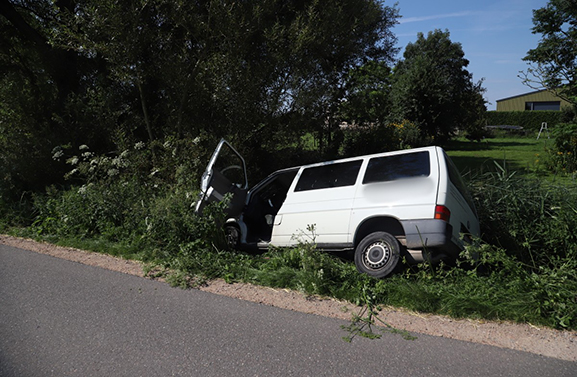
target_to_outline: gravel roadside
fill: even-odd
[[[459,320],[441,316],[417,313],[395,308],[384,308],[380,316],[384,322],[398,329],[403,329],[413,333],[419,333],[473,342],[528,352],[559,359],[577,362],[577,331],[562,331],[523,324],[469,320]],[[298,292],[257,286],[241,283],[228,284],[222,280],[215,280],[198,289],[217,294],[301,312],[347,320],[351,318],[352,313],[357,312],[359,308],[349,303],[326,298],[306,296]],[[0,244],[45,254],[80,263],[138,276],[144,276],[142,265],[138,262],[116,258],[108,255],[90,252],[38,242],[32,240],[0,235]]]

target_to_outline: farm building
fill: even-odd
[[[546,90],[541,90],[501,99],[496,101],[497,104],[496,111],[537,111],[541,110],[558,111],[571,105],[570,103],[556,96],[552,93]]]

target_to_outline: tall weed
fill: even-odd
[[[577,226],[577,191],[575,186],[555,186],[531,179],[520,177],[501,168],[498,172],[485,175],[472,184],[473,195],[476,200],[483,231],[483,239],[487,243],[484,263],[491,273],[480,277],[501,288],[497,291],[508,294],[490,306],[516,306],[520,309],[510,313],[522,313],[522,308],[526,307],[527,317],[535,321],[562,328],[575,328],[577,319],[577,236],[574,231]],[[516,315],[508,314],[512,319],[527,320]]]
[[[577,236],[574,231],[577,225],[577,192],[575,186],[554,186],[537,180],[520,177],[498,166],[499,172],[486,174],[472,183],[472,193],[476,201],[483,232],[482,238],[490,244],[503,248],[518,258],[521,263],[532,271],[537,271],[543,267],[553,268],[566,261],[577,261]]]

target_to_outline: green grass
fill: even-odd
[[[545,160],[547,157],[547,148],[553,146],[553,140],[549,139],[545,136],[537,140],[536,136],[520,137],[505,136],[486,139],[479,142],[469,141],[463,138],[456,139],[445,145],[445,149],[462,173],[481,173],[495,171],[495,162],[510,171],[517,171],[523,174],[530,174],[547,175],[545,168]]]

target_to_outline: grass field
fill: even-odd
[[[479,174],[496,170],[495,162],[509,171],[516,171],[521,174],[543,177],[556,178],[550,173],[546,171],[545,162],[548,155],[547,148],[553,146],[553,140],[542,135],[538,141],[536,136],[518,137],[504,135],[498,137],[485,139],[479,142],[471,141],[461,138],[449,142],[444,148],[463,174]]]

